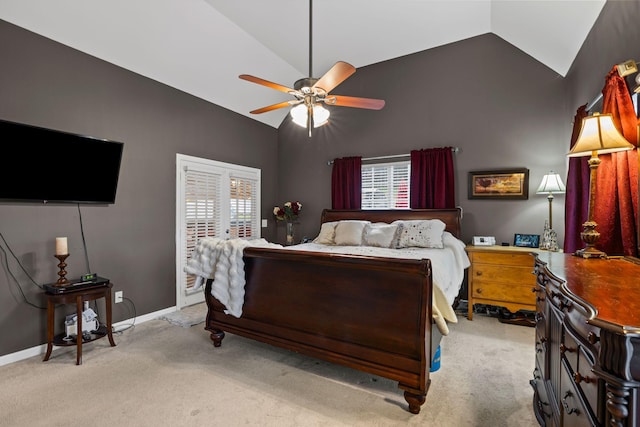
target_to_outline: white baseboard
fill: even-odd
[[[132,318],[115,323],[112,325],[114,333],[115,332],[126,329],[132,324],[138,325],[147,321],[156,319],[161,316],[177,311],[177,307],[173,306],[165,309]],[[43,344],[38,346],[37,346],[9,354],[0,357],[0,366],[2,366],[22,360],[43,354],[46,352],[47,344]]]

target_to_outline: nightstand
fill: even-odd
[[[468,277],[468,319],[473,320],[473,304],[483,304],[504,307],[513,313],[522,309],[536,311],[536,300],[534,291],[537,279],[533,273],[534,267],[534,258],[532,254],[541,251],[536,248],[527,248],[508,246],[476,246],[468,245],[466,248],[471,264]]]
[[[82,365],[82,345],[100,338],[107,336],[111,346],[117,346],[113,339],[112,330],[111,291],[112,284],[108,281],[105,283],[92,287],[55,294],[48,292],[44,292],[47,299],[47,349],[43,361],[49,360],[54,345],[57,346],[76,346],[76,365]],[[106,325],[101,325],[97,330],[90,333],[90,339],[84,340],[82,334],[82,315],[84,302],[100,299],[105,298],[106,314]],[[79,333],[73,341],[64,341],[65,334],[61,334],[54,336],[55,316],[55,308],[56,304],[75,304],[77,317],[77,330]]]

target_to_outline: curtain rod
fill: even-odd
[[[603,98],[603,94],[601,92],[596,98],[587,105],[586,110],[588,113],[595,105],[595,104]]]
[[[410,153],[406,154],[402,154],[394,155],[381,156],[364,158],[360,159],[363,161],[380,160],[392,159],[399,158],[410,157]],[[451,150],[452,152],[456,153],[460,151],[461,150],[457,147],[452,147]],[[327,165],[331,165],[334,163],[333,160],[327,161]]]

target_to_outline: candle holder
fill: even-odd
[[[59,277],[59,279],[55,282],[54,286],[63,286],[70,283],[66,278],[67,270],[66,272],[65,268],[67,265],[65,262],[66,258],[70,256],[68,255],[70,254],[58,255],[57,254],[53,256],[56,258],[60,261],[58,265],[59,269],[60,269],[58,273]]]

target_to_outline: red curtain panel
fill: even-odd
[[[597,171],[597,189],[594,213],[594,217],[600,237],[597,247],[609,255],[618,255],[637,256],[638,185],[638,154],[636,150],[600,155],[601,163]],[[615,65],[607,75],[603,92],[603,113],[612,114],[614,123],[623,136],[631,143],[637,147],[638,143],[637,138],[638,122],[626,82],[618,73]]]
[[[566,253],[573,253],[585,246],[581,238],[582,225],[588,218],[589,190],[589,181],[590,173],[588,163],[588,157],[570,157],[566,182],[565,207],[565,233],[563,251]],[[582,119],[587,116],[586,104],[579,107],[574,118],[572,135],[569,149],[573,148],[579,135],[582,123]]]
[[[362,180],[361,173],[362,157],[347,157],[335,159],[333,163],[332,176],[332,209],[361,209],[361,192]]]
[[[452,147],[444,147],[419,150],[412,150],[410,154],[411,162],[410,189],[410,205],[411,209],[428,208],[438,209],[455,207],[455,185]]]

